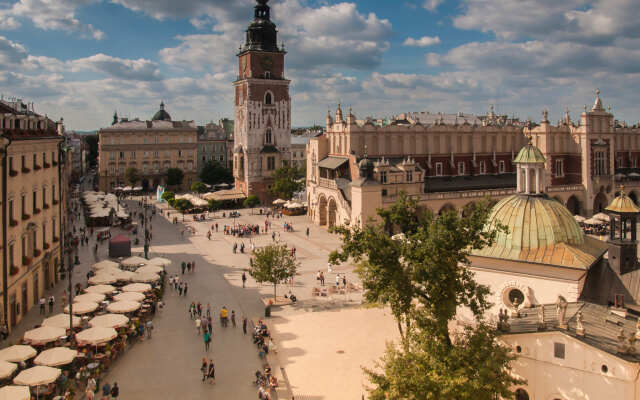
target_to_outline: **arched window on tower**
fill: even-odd
[[[267,105],[271,105],[272,103],[272,94],[269,92],[267,92],[265,96],[265,104]]]
[[[265,138],[265,144],[272,144],[272,132],[270,128],[269,127],[266,131]]]

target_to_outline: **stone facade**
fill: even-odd
[[[209,161],[214,161],[227,168],[232,169],[233,139],[233,127],[234,121],[223,119],[217,124],[212,122],[202,127],[198,127],[198,173]]]
[[[30,107],[19,102],[0,102],[0,133],[3,137],[3,171],[0,182],[2,189],[2,230],[2,275],[1,320],[6,320],[11,330],[43,295],[45,290],[58,281],[61,256],[64,217],[66,210],[63,203],[66,181],[62,175],[61,155],[62,131],[55,122],[37,114]]]
[[[538,124],[526,123],[495,114],[493,110],[485,116],[414,113],[402,114],[390,120],[358,120],[350,111],[345,118],[339,106],[334,116],[328,113],[325,134],[311,139],[307,149],[307,198],[310,218],[317,224],[326,225],[365,221],[375,216],[376,207],[386,208],[394,203],[400,191],[405,191],[418,199],[421,205],[436,213],[453,208],[462,211],[465,206],[488,196],[496,200],[514,193],[516,188],[514,157],[530,136],[546,157],[545,167],[547,178],[545,192],[567,206],[572,213],[588,215],[601,211],[615,195],[617,185],[624,181],[629,188],[629,196],[636,201],[640,195],[640,180],[634,179],[634,172],[640,178],[640,127],[630,127],[616,121],[612,113],[604,109],[598,92],[593,108],[584,110],[577,122],[572,121],[567,110],[563,120],[555,124],[549,123],[546,110]],[[373,179],[364,190],[353,185],[360,177],[356,164],[365,155],[374,162]],[[346,163],[335,169],[322,167],[324,160],[341,159]]]
[[[104,128],[99,131],[99,153],[98,162],[99,190],[105,192],[111,192],[117,187],[130,185],[124,180],[124,175],[127,168],[134,167],[138,169],[142,180],[138,184],[144,188],[151,190],[162,184],[166,184],[166,171],[170,168],[180,168],[184,173],[184,178],[181,189],[188,189],[197,178],[198,152],[198,131],[194,121],[172,121],[166,112],[162,103],[161,108],[152,121],[118,119],[116,115],[112,126]]]

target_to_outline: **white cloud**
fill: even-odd
[[[24,47],[20,44],[12,41],[0,35],[0,71],[5,67],[9,67],[10,70],[12,66],[20,65],[27,57],[27,53]]]
[[[162,61],[167,64],[195,71],[219,71],[233,69],[233,64],[235,56],[233,50],[237,48],[238,44],[238,40],[233,40],[231,35],[225,34],[203,34],[199,35],[186,35],[177,37],[181,42],[177,47],[167,48],[160,50],[159,54]]]
[[[75,60],[71,61],[72,71],[76,72],[78,71],[87,70],[104,73],[123,80],[150,81],[154,81],[161,78],[157,63],[144,59],[132,60],[113,57],[102,54],[97,54],[90,57]]]
[[[434,12],[438,7],[440,5],[445,1],[443,0],[425,0],[422,7],[429,11]]]
[[[426,47],[442,43],[438,36],[433,37],[425,36],[418,39],[411,38],[411,37],[407,38],[403,44],[405,46]]]

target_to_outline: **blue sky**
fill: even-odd
[[[464,112],[484,113],[492,103],[501,112],[538,120],[543,109],[548,108],[552,119],[559,119],[566,106],[576,118],[585,104],[592,104],[597,86],[618,118],[634,124],[639,118],[636,106],[640,98],[635,86],[640,74],[640,30],[634,18],[637,13],[632,0],[354,0],[271,0],[272,14],[288,50],[286,75],[292,80],[293,124],[300,125],[323,121],[328,107],[335,108],[337,102],[352,106],[356,116],[388,116],[405,111]],[[150,118],[163,99],[174,119],[193,119],[200,123],[233,116],[231,82],[236,76],[234,55],[253,12],[255,0],[0,0],[0,93],[36,102],[36,110],[55,118],[63,116],[69,129],[93,130],[108,124],[115,109],[123,116]]]

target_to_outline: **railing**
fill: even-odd
[[[319,186],[333,189],[337,189],[337,185],[335,181],[335,180],[324,178],[318,178],[318,184]]]

